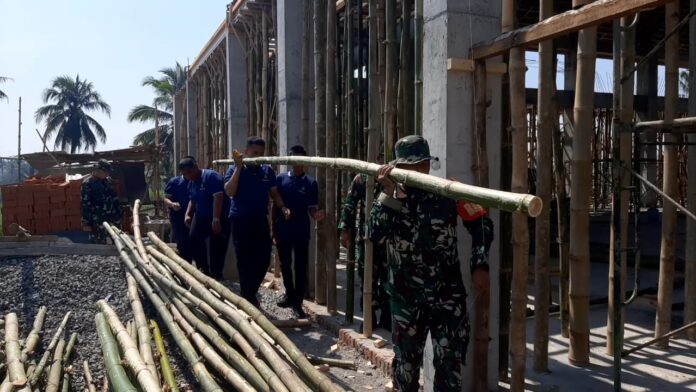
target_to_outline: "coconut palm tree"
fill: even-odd
[[[101,111],[110,117],[111,108],[94,88],[93,84],[77,75],[74,79],[69,76],[61,76],[54,79],[51,83],[51,87],[44,90],[42,98],[46,105],[38,109],[35,113],[35,118],[38,123],[45,121],[46,127],[44,138],[48,139],[55,134],[55,147],[67,151],[68,147],[71,153],[75,153],[82,149],[87,150],[94,150],[98,140],[103,144],[106,140],[106,133],[103,127],[86,112]]]
[[[6,77],[0,76],[0,84],[3,83],[7,83],[5,82],[10,81],[13,79]],[[7,101],[8,100],[8,96],[1,90],[0,91],[0,100],[4,100],[3,99]]]
[[[152,105],[138,105],[132,108],[128,115],[128,122],[154,123],[156,117],[159,124],[159,143],[162,147],[163,154],[160,161],[161,167],[160,172],[165,175],[171,174],[171,163],[173,148],[173,120],[174,96],[176,92],[185,86],[187,75],[186,69],[177,62],[174,67],[163,68],[159,71],[163,76],[159,78],[148,76],[143,80],[142,85],[152,87],[155,93],[155,97]],[[134,145],[148,145],[153,143],[155,138],[155,128],[153,127],[136,135],[133,141]]]

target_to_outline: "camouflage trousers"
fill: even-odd
[[[102,224],[95,224],[97,223],[91,225],[91,230],[89,236],[90,242],[97,244],[112,244],[112,238]],[[120,221],[112,221],[111,224],[120,227]]]
[[[391,319],[389,296],[386,289],[388,274],[386,247],[377,245],[373,247],[373,260],[372,299],[373,315],[379,310],[380,314],[379,320],[383,327],[389,327]],[[356,241],[356,255],[361,294],[360,309],[363,309],[362,293],[364,292],[364,268],[365,262],[364,241]],[[378,321],[374,316],[373,318],[374,323]]]
[[[434,391],[461,391],[461,368],[469,339],[469,325],[464,298],[435,299],[431,302],[420,303],[392,297],[391,301],[392,319],[392,334],[395,355],[392,365],[392,375],[394,391],[405,392],[415,392],[419,390],[419,378],[425,344],[429,331],[433,348],[434,384]]]

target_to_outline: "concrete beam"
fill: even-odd
[[[473,73],[448,71],[449,59],[469,57],[472,42],[480,42],[500,35],[501,25],[501,3],[484,0],[473,0],[469,3],[458,0],[424,0],[423,75],[423,136],[430,142],[431,154],[440,158],[441,167],[437,170],[431,170],[431,174],[446,178],[454,177],[463,182],[472,183],[476,180],[472,168],[477,153],[474,141]],[[501,139],[501,75],[492,73],[487,76],[487,96],[491,103],[486,114],[489,178],[490,187],[500,189],[500,164],[499,155]],[[488,386],[490,390],[497,389],[498,363],[499,276],[500,268],[498,244],[494,243],[491,248],[490,261],[491,288],[489,330],[492,339],[489,345]],[[459,254],[465,286],[470,288],[469,256],[471,251],[471,238],[461,225],[458,230]],[[464,390],[471,390],[473,377],[473,339],[467,354],[467,365],[464,371]],[[427,344],[424,361],[426,390],[432,390],[432,349]],[[499,213],[493,209],[491,216],[496,225],[495,238],[499,238]],[[473,295],[468,304],[470,316],[473,316]]]

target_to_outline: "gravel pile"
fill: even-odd
[[[132,312],[126,296],[127,285],[123,268],[117,257],[91,256],[44,256],[40,257],[8,257],[0,258],[0,276],[2,280],[0,287],[0,316],[15,311],[19,319],[22,339],[30,331],[35,316],[40,306],[47,306],[48,312],[45,320],[41,343],[36,351],[40,359],[54,332],[67,312],[72,310],[72,316],[66,330],[66,340],[72,332],[78,332],[78,343],[73,354],[72,363],[74,370],[71,390],[82,391],[84,387],[82,364],[84,360],[88,360],[95,382],[101,383],[104,376],[104,365],[95,326],[96,301],[109,297],[109,302],[124,323],[132,317]],[[181,385],[190,384],[194,379],[180,356],[173,342],[168,338],[166,328],[160,324],[175,372]],[[157,319],[148,301],[144,298],[143,303],[148,316]]]

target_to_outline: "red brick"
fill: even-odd
[[[66,231],[67,229],[67,224],[65,218],[66,217],[51,217],[50,226],[50,228],[52,232],[59,231]]]
[[[64,203],[66,199],[66,195],[64,189],[60,187],[51,187],[49,194],[50,194],[50,202],[53,203]]]
[[[81,213],[81,205],[78,204],[76,205],[72,203],[66,203],[65,208],[65,215],[80,215]]]
[[[8,186],[4,186],[0,187],[0,195],[1,193],[3,199],[12,197],[16,198],[17,196],[17,189],[18,187],[14,185],[10,185]]]
[[[66,220],[67,226],[69,230],[80,230],[80,229],[82,225],[81,216],[79,215],[68,215],[67,217],[66,215]]]
[[[33,199],[30,194],[29,196],[26,195],[20,195],[20,196],[17,200],[17,205],[20,206],[32,206],[34,203]]]
[[[65,208],[65,203],[54,203],[52,202],[49,206],[49,208],[50,210],[63,209]]]
[[[50,210],[47,208],[37,208],[37,206],[34,206],[34,208],[33,215],[35,219],[40,218],[48,218],[52,215],[50,215]]]
[[[16,207],[18,205],[17,203],[17,199],[7,199],[3,198],[2,200],[2,204],[3,208],[7,207],[12,208]]]
[[[64,209],[53,209],[55,210],[50,210],[50,216],[53,217],[65,217],[66,213],[66,210]]]

